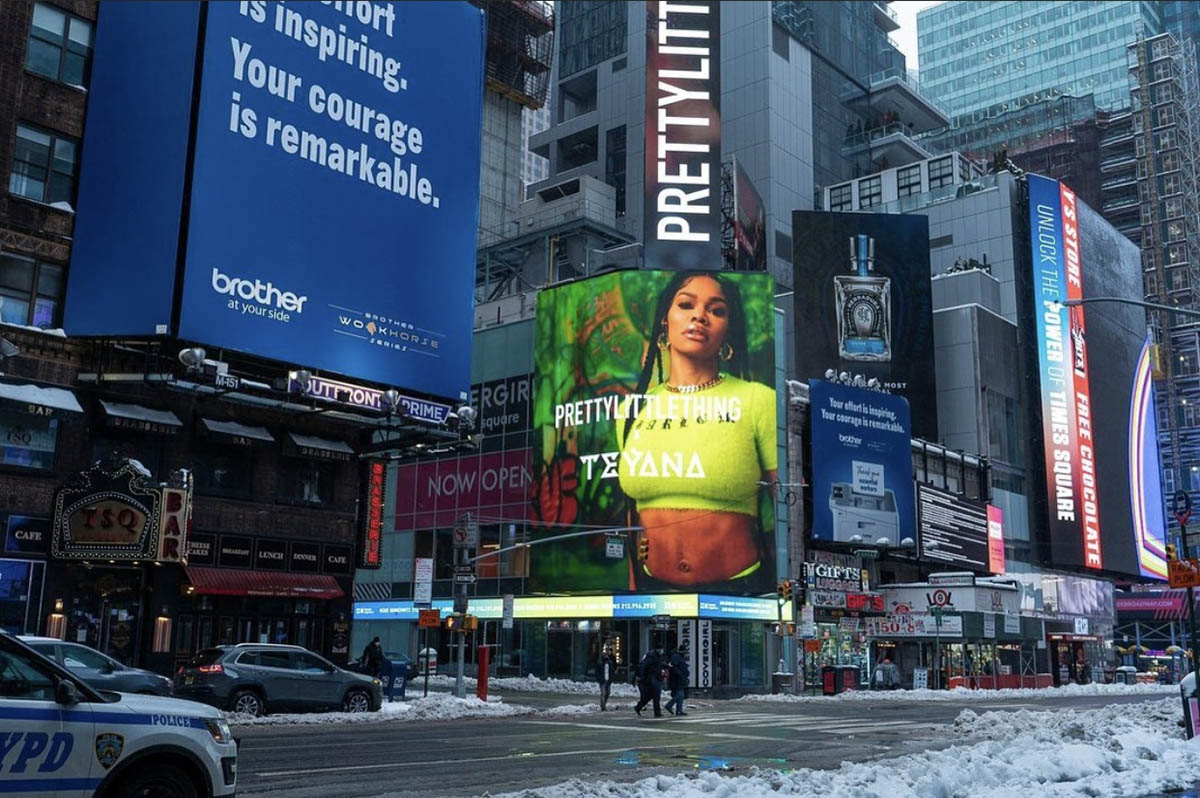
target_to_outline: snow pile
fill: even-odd
[[[274,714],[256,718],[244,715],[227,713],[228,721],[236,726],[337,724],[397,721],[423,721],[486,717],[505,717],[534,713],[532,708],[506,704],[496,698],[484,702],[472,696],[461,699],[451,695],[438,693],[425,698],[383,704],[378,712],[351,713],[339,712],[291,714]]]
[[[525,706],[505,703],[498,697],[491,695],[486,703],[473,696],[461,699],[446,693],[434,693],[427,697],[389,703],[385,701],[378,712],[352,713],[342,712],[273,714],[256,718],[240,714],[226,713],[229,722],[235,726],[311,725],[452,720],[466,718],[491,718],[519,716],[574,716],[600,712],[599,703],[562,705],[540,710]],[[627,709],[632,705],[609,703],[609,710]]]
[[[861,690],[845,692],[835,696],[811,695],[755,694],[745,696],[738,700],[780,703],[846,701],[985,701],[1071,697],[1103,695],[1148,695],[1179,696],[1179,685],[1143,684],[1093,684],[1086,685],[1072,684],[1057,688],[970,689],[959,687],[952,690],[905,690],[883,691]]]
[[[745,776],[728,776],[713,772],[675,776],[658,776],[631,783],[572,780],[563,784],[511,794],[515,798],[645,798],[670,794],[671,798],[693,798],[736,795],[740,798],[776,798],[781,794],[843,798],[1010,798],[1015,795],[1058,796],[1136,796],[1182,791],[1200,779],[1200,741],[1184,741],[1177,720],[1182,716],[1179,700],[1166,700],[1083,711],[977,713],[965,708],[955,723],[957,735],[980,742],[871,762],[843,764],[836,771],[800,769],[786,772],[753,768]]]
[[[582,682],[556,678],[544,679],[531,676],[523,677],[491,677],[488,681],[488,691],[505,691],[585,695],[599,697],[599,686],[596,682],[588,681]],[[639,693],[635,686],[622,682],[613,682],[609,697],[638,697]],[[452,688],[456,682],[456,676],[439,675],[430,677],[429,685],[444,688]],[[419,688],[424,684],[424,676],[419,676],[409,682],[408,689]],[[464,677],[464,683],[470,691],[475,689],[476,679],[472,677]]]

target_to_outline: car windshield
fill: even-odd
[[[213,664],[223,656],[225,652],[223,649],[215,648],[210,649],[205,649],[198,652],[189,660],[188,667],[198,667]]]
[[[385,657],[392,660],[408,660],[409,656],[406,654],[395,652],[385,652]]]

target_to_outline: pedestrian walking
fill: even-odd
[[[686,698],[686,691],[690,678],[690,672],[687,658],[688,648],[685,642],[670,656],[669,667],[668,686],[671,693],[671,697],[666,706],[667,711],[676,716],[683,716],[687,714],[684,710],[684,702]]]
[[[368,644],[364,650],[360,662],[360,666],[366,674],[374,677],[379,678],[383,669],[384,655],[380,639],[377,635]]]
[[[601,711],[606,711],[606,706],[611,690],[615,669],[615,665],[610,648],[604,645],[597,669],[597,675],[600,691],[600,705]]]
[[[639,690],[639,699],[634,708],[639,717],[648,703],[653,703],[654,717],[662,717],[661,706],[661,671],[663,667],[663,652],[661,647],[648,651],[639,662],[636,673]]]

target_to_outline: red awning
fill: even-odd
[[[238,596],[262,596],[296,598],[333,599],[344,596],[344,592],[335,579],[330,575],[244,570],[195,566],[187,566],[185,570],[196,594]]]

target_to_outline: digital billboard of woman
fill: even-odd
[[[769,592],[775,580],[773,485],[776,480],[777,448],[773,279],[769,275],[720,272],[630,271],[615,273],[545,291],[539,296],[535,348],[535,436],[533,510],[537,535],[544,537],[594,529],[596,533],[537,547],[530,574],[538,590],[712,590],[741,593]],[[623,557],[614,557],[614,539],[624,540]]]

